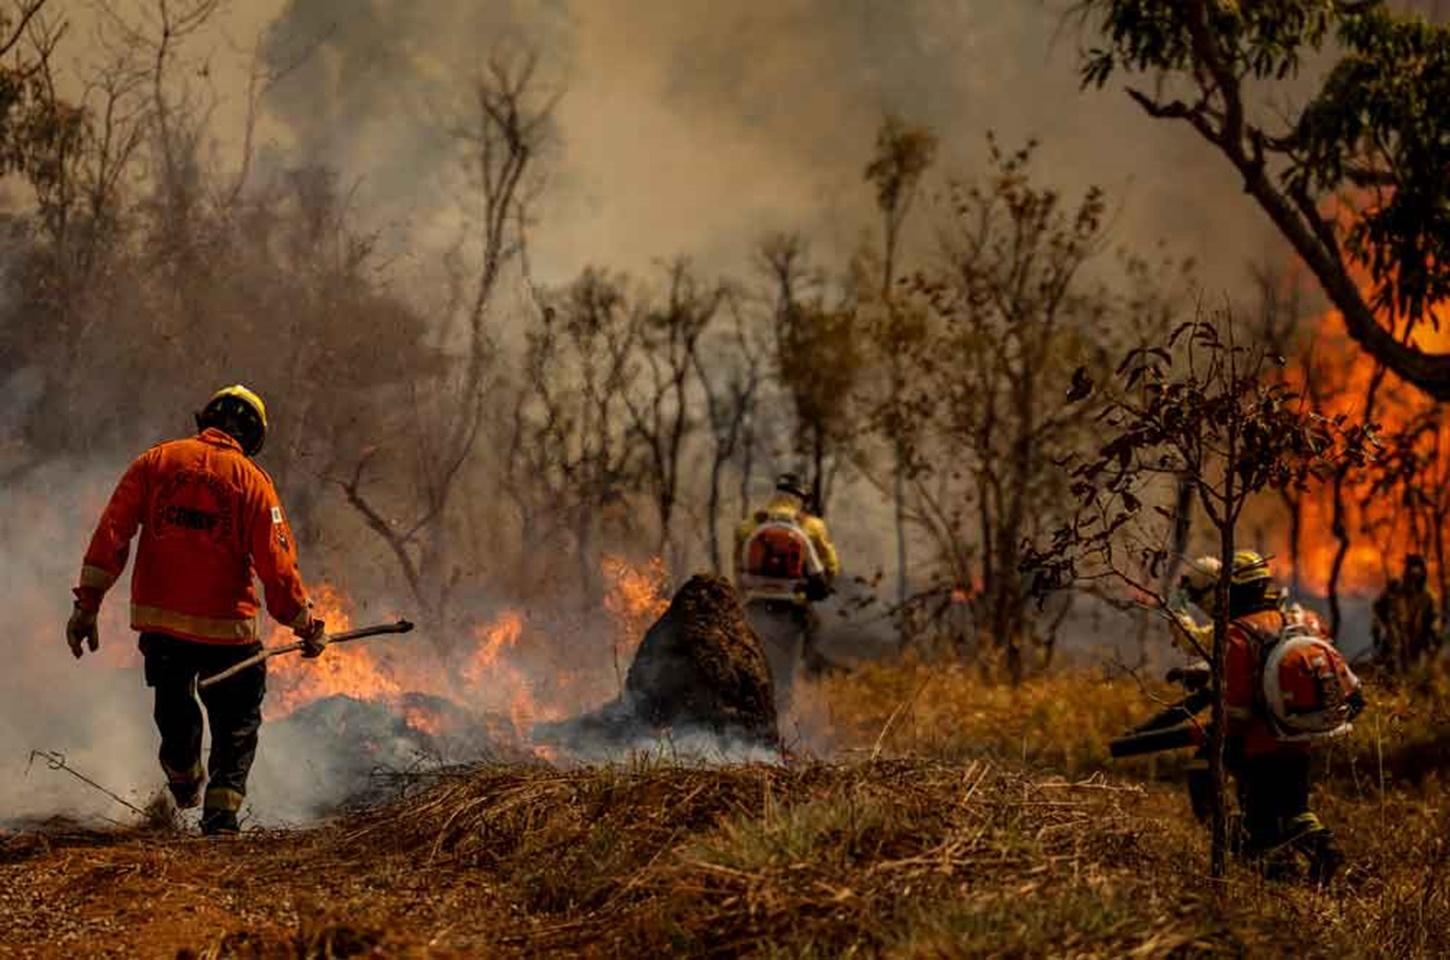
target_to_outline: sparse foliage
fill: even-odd
[[[937,579],[916,601],[919,606],[943,601],[942,613],[969,604],[981,650],[1015,679],[1051,657],[1054,629],[1066,608],[1036,617],[1019,570],[1022,544],[1060,518],[1067,486],[1057,464],[1089,442],[1095,428],[1082,408],[1061,401],[1076,386],[1073,370],[1100,371],[1108,364],[1108,347],[1115,342],[1130,343],[1162,326],[1170,281],[1141,263],[1127,263],[1125,294],[1096,282],[1089,273],[1108,247],[1104,197],[1091,189],[1075,205],[1031,178],[1032,146],[1008,154],[991,141],[989,176],[953,187],[937,269],[917,273],[909,283],[915,309],[925,310],[922,334],[907,357],[908,384],[885,427],[905,445],[917,522],[937,546]]]
[[[807,244],[797,235],[777,235],[765,239],[759,250],[761,264],[774,290],[775,371],[795,413],[795,452],[809,462],[812,489],[818,508],[824,511],[829,501],[832,477],[846,459],[840,455],[851,447],[855,421],[851,401],[866,359],[860,342],[858,318],[852,304],[829,305],[818,279],[808,265]]]
[[[895,528],[898,608],[906,605],[910,582],[907,505],[909,454],[915,422],[911,417],[899,417],[907,375],[904,355],[918,343],[924,326],[919,316],[899,305],[894,290],[902,232],[924,175],[932,164],[939,142],[930,129],[909,124],[897,115],[888,115],[878,129],[875,154],[865,170],[865,179],[873,185],[882,219],[882,251],[879,294],[873,311],[868,311],[866,327],[885,369],[885,398],[876,405],[876,417],[882,421],[891,452],[892,496]]]
[[[406,464],[412,468],[411,487],[418,501],[407,518],[398,523],[375,504],[364,488],[368,466],[382,448],[371,443],[347,475],[335,479],[348,501],[390,550],[413,595],[441,637],[446,637],[451,596],[465,575],[457,554],[450,507],[458,496],[459,482],[485,428],[485,411],[496,354],[495,338],[488,321],[500,298],[500,286],[506,271],[520,263],[524,255],[530,203],[534,196],[533,165],[548,136],[555,99],[543,95],[537,80],[538,57],[530,51],[520,55],[496,54],[475,83],[473,116],[457,134],[465,149],[476,195],[476,247],[471,261],[462,254],[450,258],[451,295],[438,328],[438,350],[449,352],[455,329],[462,335],[462,355],[444,376],[409,392],[412,417],[396,440],[407,452],[392,461],[394,468]]]

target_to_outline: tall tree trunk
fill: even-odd
[[[1351,543],[1345,515],[1346,509],[1343,487],[1345,478],[1342,470],[1336,470],[1332,484],[1333,507],[1331,529],[1337,544],[1331,565],[1327,586],[1327,601],[1329,609],[1331,636],[1338,641],[1342,620],[1342,612],[1339,593],[1339,584],[1345,560]]]
[[[719,530],[719,516],[721,501],[721,491],[723,467],[722,460],[718,453],[713,459],[710,478],[707,512],[708,532],[708,546],[712,571],[717,575],[723,575]]]
[[[1209,748],[1211,803],[1210,819],[1211,831],[1210,876],[1217,880],[1225,876],[1227,868],[1228,830],[1226,795],[1225,745],[1226,741],[1226,706],[1224,681],[1233,557],[1235,552],[1234,526],[1230,510],[1224,511],[1231,516],[1220,528],[1220,557],[1222,566],[1218,584],[1211,663],[1212,703]],[[1233,480],[1231,474],[1226,482],[1226,505],[1233,502]]]
[[[825,451],[825,431],[822,425],[816,424],[813,429],[812,469],[813,473],[812,486],[812,491],[815,503],[813,508],[818,515],[824,516],[826,509],[827,492],[825,488],[825,473],[824,469]]]
[[[742,440],[743,444],[741,470],[739,485],[739,518],[743,521],[749,515],[751,508],[750,487],[754,476],[756,446],[753,419],[746,424]]]
[[[906,485],[904,456],[898,443],[895,461],[893,492],[895,519],[897,574],[897,601],[899,609],[904,610],[909,597],[909,582],[906,507]]]
[[[1280,492],[1285,504],[1289,522],[1288,543],[1290,566],[1290,590],[1293,597],[1301,596],[1303,577],[1302,570],[1303,496],[1299,492],[1286,489]]]

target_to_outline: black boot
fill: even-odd
[[[205,809],[201,821],[201,832],[207,836],[234,836],[241,832],[236,812],[224,809]]]
[[[1337,845],[1332,832],[1327,829],[1321,829],[1310,833],[1299,840],[1299,844],[1304,852],[1309,864],[1307,880],[1318,888],[1327,886],[1342,866],[1345,859],[1344,855]]]
[[[178,810],[184,810],[193,809],[201,804],[202,786],[201,782],[193,783],[187,783],[171,782],[167,785]]]

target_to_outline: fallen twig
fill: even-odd
[[[58,751],[49,751],[31,750],[26,770],[27,777],[36,757],[44,759],[49,770],[65,772],[141,816],[146,817],[146,811],[138,807],[69,765],[64,755]]]

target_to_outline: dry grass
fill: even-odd
[[[1143,796],[1137,787],[1036,778],[982,761],[966,764],[894,760],[859,765],[751,766],[705,770],[653,765],[574,772],[498,769],[441,788],[422,800],[374,814],[346,838],[349,843],[402,845],[437,865],[483,870],[510,892],[511,903],[534,920],[553,919],[521,936],[534,949],[580,950],[635,956],[664,952],[727,956],[756,951],[793,955],[896,952],[908,948],[928,905],[954,903],[963,921],[1007,909],[1004,898],[1038,900],[1038,912],[1049,917],[1057,889],[1077,891],[1078,906],[1131,875],[1152,852],[1151,825],[1129,811]],[[1099,930],[1098,946],[1110,954],[1138,945],[1152,928],[1125,926]],[[985,922],[997,952],[1019,938]]]
[[[1032,678],[1019,687],[986,682],[975,669],[960,665],[909,661],[865,664],[854,672],[827,677],[821,685],[833,731],[846,748],[879,750],[887,754],[927,755],[944,759],[1006,758],[1076,776],[1104,768],[1108,761],[1108,741],[1155,709],[1150,696],[1170,698],[1174,691],[1164,684],[1145,689],[1130,677],[1086,671]]]
[[[842,746],[851,749],[952,759],[1013,758],[1029,766],[1078,776],[1105,769],[1150,780],[1175,778],[1183,766],[1181,753],[1114,762],[1108,756],[1108,742],[1182,693],[1169,684],[1139,681],[1118,671],[1079,670],[1032,678],[1018,687],[988,682],[968,666],[910,662],[868,664],[851,673],[828,678],[821,684],[829,722]],[[1443,662],[1402,682],[1368,670],[1365,679],[1370,706],[1348,737],[1328,743],[1319,751],[1325,778],[1362,797],[1417,783],[1450,767],[1450,664]]]
[[[1327,892],[1263,880],[1238,865],[1222,885],[1206,881],[1204,839],[1163,763],[1160,782],[1144,782],[1142,768],[1104,769],[1102,741],[1153,707],[1133,683],[1080,674],[1041,679],[1015,691],[984,685],[966,670],[876,667],[829,681],[824,692],[849,756],[844,762],[692,769],[656,762],[563,771],[543,766],[495,766],[441,782],[404,801],[318,829],[217,844],[166,835],[76,835],[0,843],[0,914],[6,955],[166,955],[184,947],[199,957],[594,955],[781,956],[1450,956],[1450,827],[1439,773],[1404,758],[1431,756],[1450,688],[1439,675],[1414,688],[1374,691],[1375,710],[1352,739],[1338,745],[1316,805],[1340,835],[1353,867]]]

